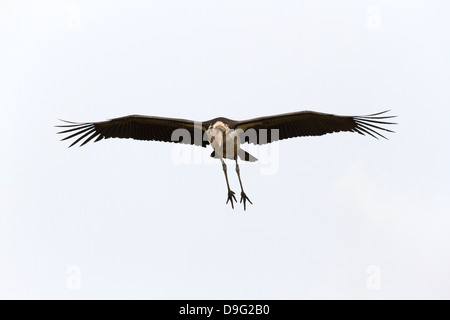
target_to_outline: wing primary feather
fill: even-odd
[[[369,117],[381,115],[391,111],[392,110],[386,110],[384,111],[383,111],[376,113],[368,115],[365,117]],[[390,117],[394,117],[396,116],[392,116]]]
[[[60,121],[67,123],[73,124],[74,125],[81,124],[83,123],[69,121],[61,119],[57,119]],[[59,127],[63,125],[58,125],[55,127]]]
[[[377,138],[375,135],[377,135],[387,140],[387,138],[380,133],[375,130],[368,125],[366,124],[359,123],[358,126],[359,129],[363,130],[373,136]]]
[[[373,123],[384,124],[392,125],[393,124],[397,124],[397,123],[381,121],[376,120],[368,119],[355,118],[355,121],[364,121]]]
[[[77,125],[77,127],[62,131],[56,133],[58,134],[71,132],[77,130],[81,130],[83,129],[91,126],[91,124],[87,124],[83,125]]]
[[[85,127],[71,135],[66,137],[61,140],[62,141],[72,138],[85,132],[91,129],[93,127]]]
[[[355,128],[351,130],[351,132],[355,132],[362,135],[365,135],[365,133],[358,128]]]
[[[362,126],[360,126],[362,125],[358,126],[358,130],[360,130],[361,131],[363,135],[367,134],[377,139],[378,139],[378,137]]]
[[[80,146],[80,147],[84,145],[90,141],[95,137],[100,134],[94,129],[94,130],[89,133],[93,132],[92,135],[87,138]]]
[[[356,121],[357,124],[363,124],[369,127],[374,128],[381,130],[382,130],[393,133],[394,131],[372,124],[372,121],[368,122],[369,121]],[[376,132],[375,129],[374,131]]]
[[[395,118],[398,117],[394,115],[388,116],[390,115],[378,116],[381,114],[372,114],[374,115],[358,116],[356,118],[374,119],[386,119]]]
[[[94,143],[99,141],[105,138],[103,134],[100,133],[98,137],[97,137],[95,141],[94,139]]]
[[[394,115],[391,116],[387,115],[379,116],[389,111],[385,111],[383,112],[374,114],[366,116],[358,116],[354,117],[355,120],[359,119],[364,120],[368,120],[373,121],[391,119],[397,117]],[[387,122],[384,124],[396,124],[398,123],[391,122]]]
[[[64,127],[62,128],[71,127],[77,127],[84,124],[78,123],[76,123],[78,124],[73,124],[67,125],[63,124],[65,125],[57,125],[54,127]]]
[[[92,128],[84,134],[79,137],[78,138],[78,139],[73,142],[69,147],[71,147],[76,144],[90,134],[94,132],[95,132],[95,128]]]

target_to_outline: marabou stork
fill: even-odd
[[[168,142],[183,143],[205,147],[210,143],[214,150],[210,157],[218,158],[221,162],[228,190],[228,195],[226,203],[230,202],[234,210],[233,201],[237,201],[228,181],[227,168],[223,158],[234,160],[241,190],[241,197],[240,201],[246,210],[246,201],[252,203],[244,191],[240,175],[238,156],[241,160],[253,162],[258,160],[239,146],[245,142],[259,145],[290,138],[305,136],[316,136],[343,131],[354,132],[364,135],[369,135],[375,138],[381,137],[387,139],[379,131],[394,132],[382,126],[396,124],[387,120],[396,117],[385,114],[389,111],[381,112],[364,116],[342,116],[311,111],[302,111],[238,121],[222,117],[202,122],[197,122],[190,120],[150,116],[132,115],[100,122],[78,123],[61,120],[69,124],[56,126],[66,128],[58,134],[69,134],[61,140],[76,139],[69,147],[81,142],[80,146],[82,146],[95,138],[94,142],[104,139],[113,138],[127,138]]]

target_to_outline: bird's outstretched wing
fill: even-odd
[[[341,116],[310,111],[304,111],[289,113],[234,122],[233,129],[242,129],[246,135],[240,141],[256,144],[263,144],[285,139],[304,136],[317,136],[342,131],[355,132],[364,135],[369,135],[376,138],[380,137],[388,139],[379,131],[394,132],[383,127],[385,125],[397,124],[386,120],[396,117],[385,114],[390,110],[385,111],[365,116]],[[256,139],[252,139],[249,133],[249,129],[256,131]],[[271,130],[278,129],[275,131]]]
[[[76,139],[69,147],[81,142],[80,146],[82,146],[95,138],[94,142],[104,139],[111,138],[128,138],[140,140],[149,140],[169,142],[184,143],[206,147],[209,142],[204,140],[203,136],[206,129],[202,123],[189,120],[158,117],[152,117],[136,115],[130,115],[101,122],[81,123],[77,123],[61,120],[69,124],[56,126],[66,129],[57,133],[68,135],[61,140]],[[176,132],[177,129],[183,129]]]

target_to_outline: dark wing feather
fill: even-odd
[[[76,139],[69,147],[70,147],[80,142],[82,146],[95,138],[94,142],[104,139],[111,138],[129,138],[139,140],[149,140],[191,144],[205,147],[210,142],[202,140],[206,130],[205,126],[200,122],[196,122],[188,120],[158,117],[153,117],[134,115],[112,119],[108,121],[87,123],[77,123],[61,120],[69,124],[56,126],[66,129],[57,133],[68,135],[61,140]],[[172,133],[178,129],[185,129],[191,135],[186,139],[172,140]]]
[[[376,138],[380,137],[388,139],[379,131],[394,132],[383,127],[383,125],[391,125],[396,123],[385,121],[396,116],[385,115],[389,110],[365,116],[341,116],[310,111],[304,111],[258,118],[236,122],[233,129],[242,129],[245,135],[241,141],[256,144],[263,144],[279,140],[297,137],[308,136],[318,136],[330,133],[345,131],[352,132],[356,132],[363,135],[369,135]],[[257,142],[247,133],[248,128],[256,130]],[[273,129],[278,129],[278,139],[274,133]]]

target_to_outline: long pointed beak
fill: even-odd
[[[211,138],[210,138],[212,146],[215,147],[221,147],[223,142],[223,136],[221,131],[217,129],[213,129],[212,131],[211,129]]]

